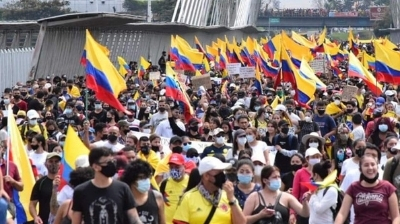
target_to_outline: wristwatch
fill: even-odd
[[[235,205],[237,201],[235,198],[234,200],[229,202],[228,204],[231,206]]]

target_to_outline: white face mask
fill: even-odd
[[[254,168],[255,177],[256,176],[261,176],[261,172],[263,168],[264,167],[260,165],[256,165]]]
[[[341,102],[340,100],[334,100],[334,104],[338,106],[342,103]]]
[[[10,103],[10,99],[4,99],[3,101],[5,105],[11,104]]]
[[[224,137],[216,137],[215,139],[215,143],[220,144],[220,145],[224,144]]]
[[[316,148],[318,148],[319,144],[320,143],[315,142],[311,142],[310,144],[309,142],[309,147]]]
[[[312,121],[311,117],[307,116],[305,117],[305,121],[309,123],[312,122]]]
[[[151,133],[151,129],[143,129],[143,133],[150,134]]]
[[[237,143],[242,146],[244,146],[247,142],[247,138],[244,138],[242,137],[237,139]]]
[[[254,141],[254,137],[251,135],[246,135],[247,141],[249,142],[253,142]]]
[[[366,91],[365,89],[362,89],[361,92],[362,95],[364,95]]]
[[[309,159],[308,163],[313,166],[314,165],[318,163],[320,163],[321,159],[320,159],[313,158]]]
[[[291,90],[290,93],[291,96],[293,96],[297,93],[296,92],[295,90]]]

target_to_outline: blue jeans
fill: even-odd
[[[0,198],[0,224],[6,224],[6,218],[7,214],[8,204],[7,200],[3,198]]]

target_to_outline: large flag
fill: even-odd
[[[400,54],[397,52],[384,46],[385,45],[380,44],[375,41],[374,43],[375,51],[375,66],[377,75],[376,76],[378,81],[386,82],[395,84],[400,83],[400,64],[398,63],[400,60]]]
[[[326,89],[326,85],[316,76],[314,71],[311,67],[306,60],[303,59],[301,63],[300,70],[299,68],[300,75],[301,75],[305,78],[309,80],[312,80],[316,82],[317,88],[318,89]]]
[[[361,78],[366,84],[371,92],[372,92],[379,97],[382,93],[382,85],[379,84],[375,78],[361,63],[355,55],[351,52],[350,51],[349,57],[349,61],[348,76],[350,77],[354,77]]]
[[[375,61],[376,63],[375,57],[367,54],[368,53],[364,51],[362,55],[362,63],[364,67],[369,69],[373,71],[375,71]]]
[[[262,90],[262,84],[261,75],[259,70],[257,66],[255,69],[255,76],[254,85],[257,89],[258,94],[261,95],[263,91]]]
[[[150,66],[150,64],[146,59],[141,56],[140,59],[140,63],[139,67],[138,76],[139,78],[143,78],[147,70]]]
[[[123,76],[124,76],[130,72],[130,70],[129,66],[124,59],[125,58],[123,58],[119,56],[116,58],[118,59],[119,69],[119,73]]]
[[[110,52],[107,47],[102,45],[98,43],[96,43],[101,50],[107,57],[109,56]],[[82,54],[80,63],[84,66],[86,66],[86,45],[85,43],[84,49]]]
[[[86,83],[88,88],[93,90],[97,98],[98,99],[108,104],[118,110],[123,111],[126,113],[129,113],[119,101],[118,98],[119,93],[127,88],[125,81],[121,76],[118,71],[111,62],[107,56],[102,50],[97,42],[93,38],[88,30],[86,30],[86,42],[85,46],[86,56]]]
[[[78,157],[82,155],[87,155],[89,154],[89,150],[83,143],[74,130],[70,125],[67,130],[67,134],[66,136],[62,159],[62,164],[60,170],[62,183],[59,188],[60,189],[66,184],[69,182],[69,176],[72,171],[76,168],[75,166],[75,162]]]
[[[358,45],[356,39],[355,39],[352,31],[350,28],[349,33],[348,39],[350,50],[351,51],[356,55],[354,56],[358,56],[359,52]]]
[[[30,214],[29,209],[30,198],[33,187],[35,183],[35,180],[27,153],[15,120],[11,106],[9,106],[8,111],[8,133],[9,135],[7,153],[8,157],[7,161],[12,161],[17,167],[24,185],[24,189],[21,193],[13,189],[13,199],[16,209],[16,223],[21,224],[33,220],[33,218]]]

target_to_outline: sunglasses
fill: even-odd
[[[310,142],[308,143],[319,143],[319,141],[317,140],[312,139],[308,141]]]
[[[190,142],[186,142],[188,143],[183,143],[184,147],[185,146],[193,144]]]

